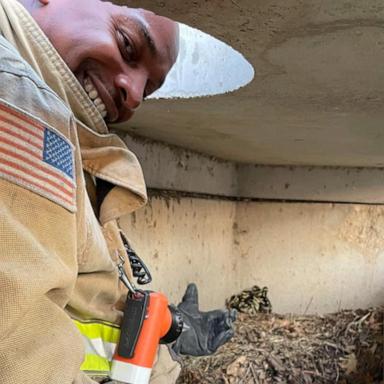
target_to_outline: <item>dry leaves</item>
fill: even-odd
[[[178,384],[267,384],[272,383],[313,384],[337,383],[344,384],[383,384],[383,308],[365,310],[343,311],[334,314],[319,316],[283,316],[275,314],[258,314],[251,316],[241,313],[235,324],[236,332],[234,338],[213,356],[200,358],[185,358]]]

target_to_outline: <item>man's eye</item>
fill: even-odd
[[[120,31],[118,31],[120,52],[122,56],[127,62],[131,62],[134,58],[135,52],[133,45],[130,40],[125,34]]]

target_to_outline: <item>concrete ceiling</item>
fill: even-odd
[[[240,162],[264,164],[320,165],[339,166],[384,166],[384,2],[380,0],[224,0],[132,0],[129,4],[151,10],[197,27],[223,40],[244,54],[257,71],[255,79],[251,84],[237,92],[225,95],[191,100],[159,101],[146,101],[133,120],[120,129],[195,150],[221,158]]]

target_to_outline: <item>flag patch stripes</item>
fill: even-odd
[[[74,171],[74,147],[68,140],[54,129],[27,115],[6,104],[0,103],[0,177],[37,193],[62,206],[72,212],[76,211],[76,187]]]

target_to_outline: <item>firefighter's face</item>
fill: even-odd
[[[107,122],[121,122],[129,119],[145,97],[160,87],[176,59],[178,52],[178,28],[175,22],[145,10],[128,8],[99,0],[44,0],[34,14],[35,19],[84,88]]]

